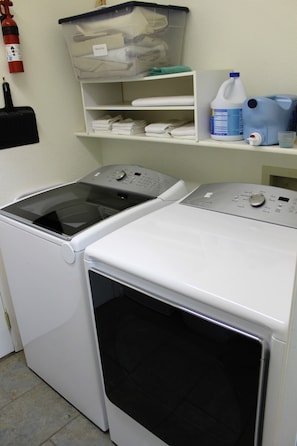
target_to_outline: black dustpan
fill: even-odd
[[[39,142],[39,138],[34,110],[30,106],[14,107],[11,96],[9,84],[3,79],[3,90],[5,107],[0,110],[0,149],[3,149],[18,146],[31,144]]]

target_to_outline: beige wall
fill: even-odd
[[[25,72],[10,74],[7,65],[4,45],[0,36],[0,74],[9,82],[15,106],[31,105],[35,111],[39,129],[40,143],[31,145],[0,150],[0,205],[10,201],[24,192],[50,184],[60,182],[80,176],[96,166],[100,159],[100,153],[91,145],[79,140],[73,135],[76,129],[82,125],[82,116],[79,86],[73,75],[60,25],[58,23],[59,18],[82,12],[94,6],[94,1],[88,0],[81,2],[70,0],[14,0],[11,10],[18,25],[24,62]],[[0,94],[0,107],[3,107],[2,88]]]
[[[261,96],[275,94],[297,94],[297,61],[295,56],[297,32],[296,22],[297,12],[297,3],[293,0],[272,3],[267,0],[245,2],[233,0],[199,0],[190,0],[173,3],[182,6],[188,6],[190,10],[185,37],[183,63],[189,65],[196,70],[227,68],[231,67],[240,72],[247,91],[248,96]],[[238,151],[230,149],[202,147],[158,145],[150,143],[120,143],[113,141],[104,141],[102,145],[102,159],[105,164],[116,161],[145,163],[151,167],[162,169],[169,173],[180,176],[191,184],[212,181],[240,181],[257,183],[262,181],[262,166],[279,166],[285,168],[297,169],[297,155],[287,151],[282,154],[270,153],[264,151]],[[169,4],[166,0],[159,0],[158,4]],[[118,3],[110,0],[109,5]],[[286,23],[281,19],[286,16]]]
[[[70,0],[15,0],[12,9],[19,27],[25,67],[25,74],[9,74],[5,58],[4,47],[0,48],[0,71],[10,83],[15,105],[31,105],[36,112],[40,136],[40,144],[0,150],[0,205],[28,190],[79,177],[100,163],[125,162],[136,162],[180,176],[191,183],[210,181],[236,181],[261,182],[262,165],[278,165],[282,167],[297,167],[297,157],[287,152],[282,155],[257,152],[248,152],[216,148],[175,145],[88,139],[79,139],[73,135],[76,130],[81,130],[83,125],[79,85],[75,79],[58,19],[90,10],[95,6],[95,0],[85,0],[81,2]],[[189,0],[172,3],[190,8],[185,37],[183,62],[196,70],[226,68],[231,67],[240,72],[249,96],[282,93],[297,93],[296,29],[297,3],[293,0],[272,3],[267,0],[252,0],[247,3],[230,0],[199,0]],[[120,1],[107,0],[107,5],[114,5]],[[168,4],[167,0],[159,0],[158,4]]]
[[[93,7],[94,1],[75,2],[71,0],[14,0],[12,11],[19,28],[25,69],[24,73],[10,74],[7,66],[5,49],[0,36],[0,74],[9,82],[15,106],[31,105],[35,111],[39,130],[40,143],[31,145],[0,150],[0,206],[14,199],[25,192],[78,177],[97,167],[101,156],[97,148],[99,142],[87,143],[78,140],[73,134],[82,124],[82,116],[79,86],[73,75],[58,19],[70,15],[83,12]],[[11,300],[0,253],[0,293],[12,324],[12,337],[15,349],[19,350],[21,345]],[[0,89],[0,108],[4,107],[1,88]],[[0,122],[0,139],[1,137],[1,120]],[[0,298],[0,312],[2,306]]]

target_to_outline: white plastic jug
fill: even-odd
[[[215,98],[211,103],[211,120],[210,131],[212,139],[231,141],[243,139],[243,130],[242,109],[243,103],[246,99],[246,94],[245,89],[241,81],[239,72],[231,72],[229,79],[223,82]]]

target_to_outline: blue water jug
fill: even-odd
[[[242,111],[243,115],[243,135],[245,140],[251,145],[271,145],[278,144],[278,132],[280,131],[291,130],[296,131],[297,101],[297,95],[275,95],[273,96],[249,98],[245,100]]]

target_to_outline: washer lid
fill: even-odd
[[[75,235],[101,221],[126,209],[153,199],[170,200],[178,199],[186,194],[186,189],[183,181],[163,173],[135,165],[117,164],[104,166],[90,173],[76,182],[57,187],[25,198],[3,208],[0,213],[8,217],[58,236],[69,241]]]
[[[62,238],[69,239],[76,234],[97,223],[125,209],[151,199],[151,197],[144,194],[139,194],[130,192],[124,193],[119,190],[78,182],[51,189],[16,202],[3,208],[0,213],[16,220],[62,237]]]

